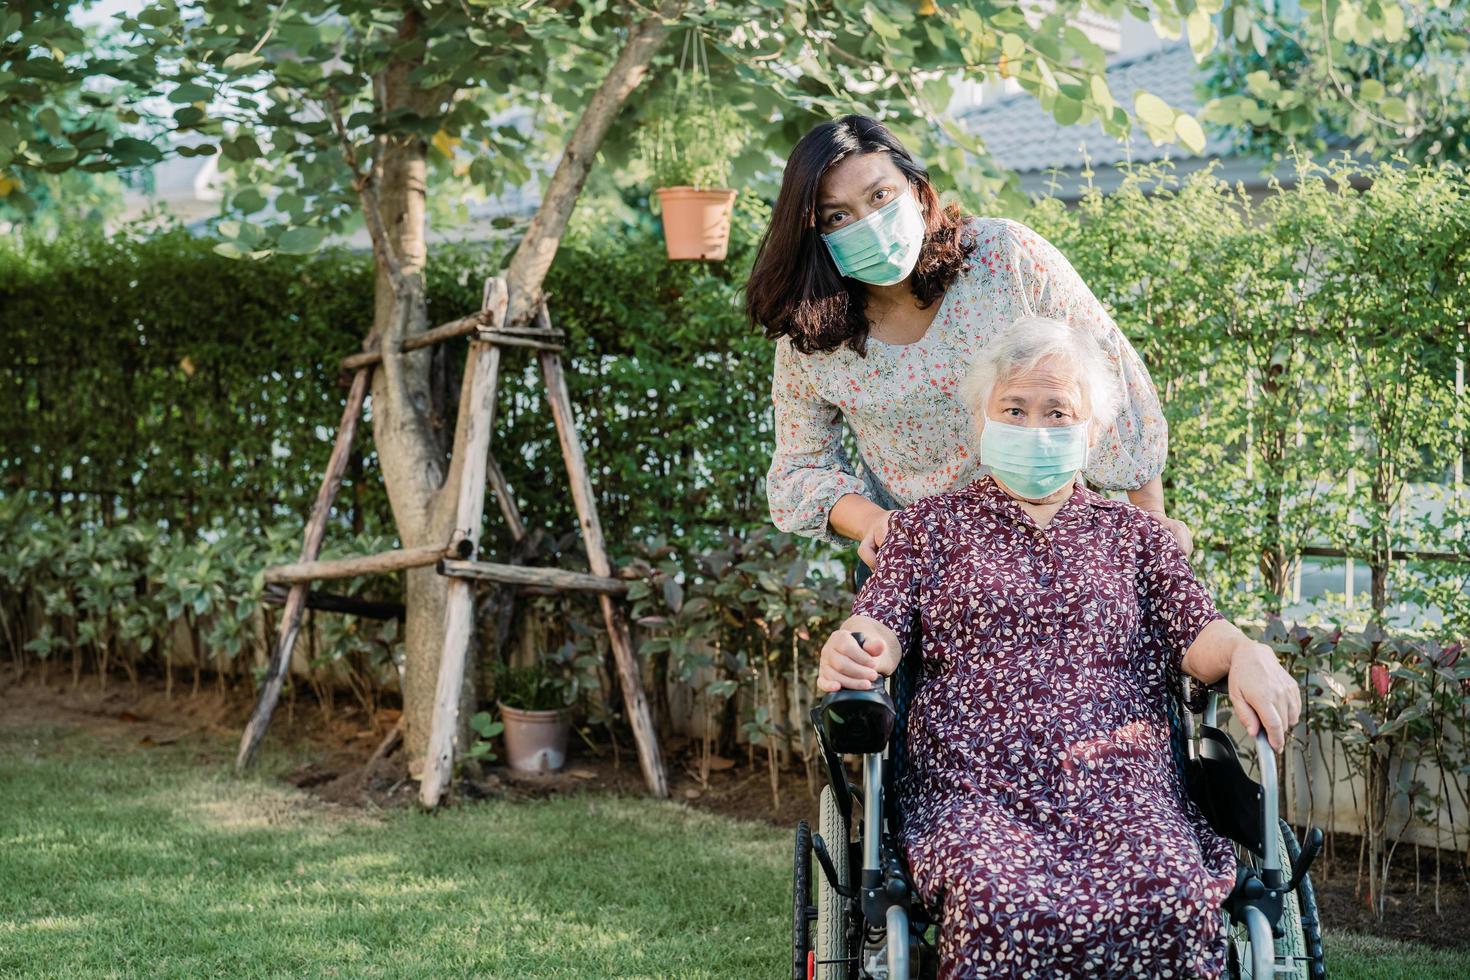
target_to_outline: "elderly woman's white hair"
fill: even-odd
[[[985,345],[959,386],[960,396],[972,410],[977,433],[986,422],[986,407],[996,382],[1013,375],[1028,373],[1044,361],[1055,360],[1074,370],[1080,389],[1080,394],[1094,433],[1114,422],[1122,403],[1123,393],[1116,369],[1091,332],[1048,317],[1024,315]]]

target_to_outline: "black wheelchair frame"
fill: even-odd
[[[895,673],[866,690],[844,689],[828,694],[809,711],[829,782],[821,803],[835,802],[839,825],[825,828],[844,840],[826,840],[803,820],[797,826],[793,913],[793,980],[930,980],[938,970],[937,947],[925,936],[940,917],[918,901],[904,855],[896,842],[900,818],[894,789],[904,761],[906,714],[918,679],[918,657],[906,650]],[[1232,930],[1228,976],[1256,980],[1283,977],[1324,980],[1326,973],[1316,906],[1308,870],[1322,845],[1322,831],[1312,828],[1299,847],[1292,829],[1278,815],[1275,755],[1263,730],[1255,739],[1261,783],[1247,775],[1232,740],[1215,722],[1223,683],[1209,688],[1201,722],[1197,727],[1181,691],[1169,704],[1172,742],[1187,791],[1213,828],[1237,844],[1237,882],[1221,908]],[[825,900],[836,905],[843,921],[835,924],[841,956],[819,960],[811,935],[820,912],[811,900],[811,859],[815,856]],[[852,786],[842,760],[845,755],[862,756],[862,788]],[[859,561],[854,587],[865,581],[869,569]],[[861,818],[853,835],[854,805],[861,805]],[[835,928],[826,921],[817,930]]]

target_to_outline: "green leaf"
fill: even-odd
[[[58,113],[52,108],[48,106],[37,113],[37,121],[44,131],[53,137],[60,137],[62,132],[62,125]]]
[[[261,148],[254,138],[249,133],[243,134],[221,141],[221,152],[227,159],[237,162],[242,162],[259,158],[263,156]]]
[[[1375,78],[1363,79],[1359,86],[1359,96],[1362,100],[1370,102],[1377,102],[1384,98],[1386,90],[1383,84]]]
[[[234,195],[233,202],[233,207],[243,213],[252,213],[263,208],[267,203],[263,194],[257,188],[245,188]]]
[[[1406,122],[1410,119],[1407,104],[1404,99],[1397,97],[1388,97],[1381,100],[1379,104],[1379,110],[1384,117],[1397,122]]]
[[[1258,99],[1267,100],[1272,100],[1281,92],[1281,86],[1272,77],[1268,71],[1258,70],[1247,73],[1246,80],[1247,90]]]
[[[1381,4],[1382,14],[1382,25],[1384,40],[1390,43],[1397,43],[1405,39],[1405,17],[1403,9],[1395,0],[1386,0]]]
[[[1174,122],[1175,131],[1182,143],[1193,152],[1197,154],[1203,153],[1206,142],[1205,134],[1199,123],[1189,114],[1180,112]]]
[[[307,254],[316,250],[325,236],[324,230],[310,226],[297,226],[288,229],[278,237],[274,251],[286,254]]]
[[[1186,23],[1190,47],[1196,61],[1201,61],[1214,46],[1216,37],[1213,19],[1202,7],[1196,7],[1188,16]]]
[[[265,59],[258,55],[253,55],[248,52],[238,52],[227,57],[223,63],[224,69],[231,74],[243,74],[255,71],[265,64]]]
[[[1059,95],[1053,106],[1053,115],[1059,125],[1070,126],[1077,122],[1081,117],[1083,109],[1082,103]]]
[[[112,143],[111,154],[122,166],[133,166],[156,162],[163,158],[162,152],[150,143],[143,140],[123,136]]]
[[[1165,101],[1150,93],[1140,91],[1135,94],[1134,107],[1136,115],[1147,124],[1161,130],[1172,131],[1176,113]]]
[[[212,88],[195,82],[186,82],[174,88],[167,96],[169,102],[186,104],[213,99],[214,92]]]

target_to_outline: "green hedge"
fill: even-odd
[[[1470,555],[1470,494],[1453,484],[1457,461],[1469,473],[1470,405],[1456,390],[1457,365],[1463,371],[1470,306],[1470,186],[1461,170],[1382,166],[1372,171],[1305,169],[1297,185],[1258,202],[1204,174],[1173,188],[1164,169],[1139,170],[1117,193],[1089,193],[1074,210],[1044,200],[1029,221],[1058,245],[1133,338],[1161,391],[1172,442],[1166,478],[1172,510],[1194,527],[1207,550],[1195,563],[1208,571],[1222,604],[1235,613],[1279,613],[1289,604],[1291,561],[1304,548],[1338,549],[1372,571],[1367,597],[1326,596],[1313,605],[1330,619],[1392,618],[1397,603],[1411,604],[1399,625],[1420,625],[1420,610],[1435,610],[1455,636],[1470,633],[1470,563],[1397,560],[1396,552]],[[1363,193],[1350,185],[1372,181]]]
[[[139,519],[198,527],[220,518],[264,526],[303,515],[316,491],[343,402],[337,361],[358,348],[371,316],[371,275],[367,257],[344,251],[247,263],[214,255],[209,242],[174,229],[155,236],[102,238],[90,231],[0,248],[0,329],[13,355],[0,367],[7,396],[0,405],[0,486],[44,493],[56,512],[95,522]],[[764,474],[768,461],[770,345],[739,322],[738,271],[749,266],[760,202],[745,200],[727,264],[671,263],[647,229],[575,225],[548,279],[552,320],[568,333],[568,377],[610,540],[658,532],[700,538],[765,521]],[[494,445],[527,517],[552,531],[575,526],[556,438],[530,357],[511,352],[504,367]],[[478,308],[483,278],[501,267],[502,245],[439,248],[429,271],[430,320],[441,323]],[[366,425],[338,500],[343,524],[358,530],[392,529]],[[440,345],[447,391],[456,389],[465,346]]]
[[[1054,241],[1111,309],[1151,366],[1171,429],[1169,505],[1195,528],[1204,550],[1198,562],[1231,613],[1270,614],[1290,606],[1292,562],[1302,547],[1338,549],[1372,571],[1368,597],[1329,596],[1313,604],[1331,618],[1390,617],[1398,603],[1437,611],[1449,630],[1470,631],[1464,564],[1397,560],[1395,552],[1466,553],[1470,503],[1449,483],[1470,424],[1454,379],[1470,306],[1470,193],[1460,170],[1384,168],[1371,172],[1304,173],[1298,185],[1258,203],[1205,174],[1175,186],[1164,168],[1140,169],[1117,193],[1087,195],[1075,209],[1044,199],[1021,217]],[[261,527],[300,522],[315,492],[343,395],[336,361],[358,346],[371,307],[367,256],[343,252],[249,263],[214,256],[209,243],[177,230],[148,237],[85,233],[0,247],[0,328],[13,355],[0,367],[9,397],[0,401],[0,487],[41,493],[57,515],[88,523],[139,520],[199,528],[217,521]],[[655,224],[612,225],[580,212],[548,278],[552,317],[568,334],[568,375],[608,537],[617,550],[654,535],[702,549],[768,522],[762,479],[770,457],[770,344],[741,321],[741,286],[768,208],[748,195],[741,199],[726,263],[668,262]],[[494,444],[524,513],[554,535],[575,527],[555,438],[529,355],[511,353],[506,364]],[[477,306],[483,277],[501,266],[504,243],[437,248],[430,267],[430,321],[443,322]],[[338,503],[340,532],[393,533],[366,426]],[[445,393],[452,397],[465,346],[441,345]],[[501,549],[506,536],[492,529],[486,546]]]

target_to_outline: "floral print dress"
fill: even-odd
[[[1027,226],[1008,219],[971,216],[965,219],[964,234],[978,243],[961,274],[949,286],[925,335],[913,344],[894,345],[869,337],[866,359],[847,347],[803,356],[786,336],[777,340],[773,374],[775,448],[766,481],[770,517],[777,528],[847,548],[852,543],[831,529],[827,513],[844,493],[857,493],[888,509],[897,509],[923,497],[962,486],[985,473],[975,448],[971,410],[959,398],[956,388],[984,344],[1022,315],[1046,315],[1093,332],[1119,371],[1126,395],[1119,417],[1093,448],[1084,476],[1100,487],[1114,490],[1138,488],[1162,472],[1167,446],[1167,428],[1149,372],[1110,316],[1057,249]],[[840,440],[844,421],[852,433],[863,464],[857,475]]]
[[[930,496],[897,512],[852,611],[888,625],[920,666],[907,717],[907,761],[894,790],[902,824],[898,836],[921,902],[940,916],[940,977],[1217,977],[1225,967],[1225,931],[1219,907],[1235,883],[1233,845],[1210,828],[1184,789],[1170,749],[1166,693],[1180,680],[1183,655],[1201,630],[1220,615],[1167,529],[1141,510],[1077,485],[1044,530],[987,475],[951,493]]]

